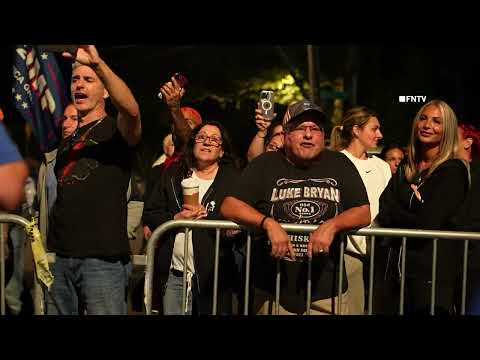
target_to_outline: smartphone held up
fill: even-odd
[[[269,121],[273,120],[274,116],[274,92],[272,91],[262,90],[260,94],[260,99],[258,107],[261,111],[263,116]]]
[[[188,85],[188,79],[183,75],[179,73],[175,73],[173,77],[176,81],[180,87],[186,89],[186,88]],[[158,96],[159,99],[163,99],[163,95],[160,91],[157,96]]]

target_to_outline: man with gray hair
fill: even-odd
[[[349,313],[346,304],[346,282],[341,290],[344,294],[341,309],[337,309],[339,249],[342,240],[338,234],[345,230],[364,227],[370,223],[370,212],[367,194],[359,173],[350,161],[340,154],[324,148],[324,127],[326,116],[320,107],[308,101],[302,101],[289,106],[283,121],[284,133],[284,149],[276,151],[267,152],[252,160],[245,170],[234,191],[222,202],[221,211],[225,218],[260,230],[253,244],[252,275],[254,292],[253,311],[258,314],[268,314],[272,312],[276,269],[276,259],[283,259],[280,265],[282,283],[281,284],[279,314],[304,314],[306,310],[306,293],[308,269],[308,259],[312,259],[311,274],[312,285],[311,298],[311,314]],[[318,228],[309,235],[287,235],[279,223],[315,224]]]

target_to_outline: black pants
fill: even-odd
[[[398,248],[377,240],[375,248],[374,268],[373,301],[373,314],[388,315],[399,314],[399,309],[400,281],[398,270],[398,264],[399,252]],[[370,258],[367,257],[367,262],[364,269],[368,280],[369,262]],[[368,294],[368,281],[366,281],[366,291]]]

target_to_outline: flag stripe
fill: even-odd
[[[15,60],[13,70],[13,75],[14,79],[12,91],[13,101],[18,111],[22,116],[32,127],[34,135],[40,147],[40,150],[44,152],[49,151],[57,147],[61,137],[60,132],[59,124],[63,116],[63,112],[67,99],[65,83],[60,69],[53,53],[43,52],[39,52],[34,46],[26,45],[17,45],[15,52]]]

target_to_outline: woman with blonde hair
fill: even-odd
[[[383,137],[380,129],[380,125],[377,114],[363,105],[351,109],[346,112],[340,124],[332,130],[330,143],[332,150],[340,151],[354,164],[360,174],[366,189],[370,204],[371,220],[373,223],[379,211],[379,198],[391,178],[391,173],[389,165],[378,157],[369,155],[368,151],[376,147],[379,140]],[[365,290],[363,270],[367,247],[365,236],[350,235],[348,239],[345,260],[348,284],[349,300],[349,313],[353,315],[363,315],[365,304]]]
[[[464,163],[456,155],[458,144],[456,115],[448,104],[440,100],[432,100],[421,107],[414,119],[408,151],[408,160],[404,165],[399,167],[397,172],[380,198],[380,208],[379,219],[382,226],[389,227],[430,230],[454,230],[454,218],[464,201],[468,188],[468,172]],[[407,239],[406,249],[400,250],[406,252],[405,297],[406,313],[428,313],[430,309],[432,278],[432,259],[433,241],[429,239],[417,239]],[[435,298],[435,313],[453,313],[455,277],[460,265],[462,245],[460,242],[438,239]]]

